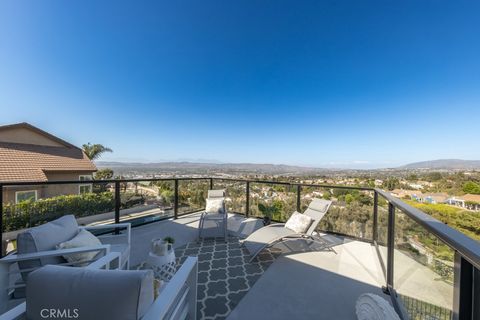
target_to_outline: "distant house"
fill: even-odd
[[[425,194],[422,202],[434,204],[439,204],[444,203],[446,202],[448,198],[448,194],[444,193],[435,193],[431,194]]]
[[[467,194],[461,197],[465,202],[465,207],[471,210],[473,210],[480,211],[480,195],[474,194]]]
[[[465,207],[465,201],[460,197],[456,197],[455,196],[448,198],[446,201],[447,204],[461,207]]]
[[[413,189],[419,190],[424,188],[423,185],[416,183],[410,183],[409,186],[410,187]]]
[[[423,203],[436,204],[445,203],[448,198],[448,194],[444,193],[433,193],[425,194],[420,191],[416,190],[410,190],[396,189],[390,192],[394,196],[400,198],[409,198],[412,200]]]
[[[447,199],[446,203],[471,210],[480,211],[480,195],[472,194],[465,194],[467,195],[456,197],[452,197],[448,199]]]
[[[92,174],[97,170],[94,164],[81,149],[65,141],[27,123],[0,126],[0,182],[15,182],[73,180],[87,181],[92,180]],[[78,194],[91,191],[92,185],[87,183],[79,185],[17,186],[4,186],[4,192],[3,196],[4,202],[16,203],[26,200],[43,198],[66,194]]]

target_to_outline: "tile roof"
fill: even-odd
[[[480,203],[480,195],[472,194],[467,194],[465,195],[458,198],[460,198],[466,201],[476,202]]]
[[[17,181],[48,181],[45,172],[96,171],[96,167],[80,148],[72,147],[56,147],[14,143],[0,142],[0,182]]]

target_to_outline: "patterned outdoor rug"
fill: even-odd
[[[255,260],[250,263],[248,251],[244,248],[242,248],[238,238],[230,238],[226,243],[222,237],[216,239],[209,239],[199,242],[192,242],[175,250],[178,266],[182,264],[188,256],[197,256],[199,261],[197,315],[198,319],[225,319],[264,272],[282,252],[282,250],[273,248],[266,250],[259,254]]]

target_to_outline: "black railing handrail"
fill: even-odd
[[[416,222],[441,240],[451,248],[456,251],[477,268],[480,269],[480,243],[457,230],[425,213],[418,209],[413,207],[388,193],[380,189],[375,189],[376,192]]]

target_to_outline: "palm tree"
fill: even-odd
[[[108,152],[113,152],[113,150],[100,144],[93,144],[89,143],[83,145],[83,150],[87,156],[90,160],[95,160],[99,158],[103,153]]]

